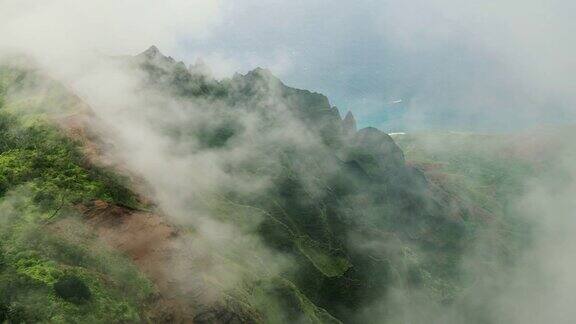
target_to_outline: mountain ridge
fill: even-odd
[[[483,227],[491,218],[473,202],[464,202],[428,178],[428,174],[406,162],[405,154],[390,136],[375,128],[357,129],[351,111],[342,119],[338,110],[323,95],[286,86],[267,70],[259,69],[219,81],[190,69],[183,63],[165,56],[154,46],[140,55],[122,58],[124,64],[143,77],[137,85],[138,93],[148,95],[143,102],[160,102],[144,112],[139,106],[121,125],[144,116],[138,125],[154,131],[163,152],[175,160],[156,160],[171,182],[135,167],[134,161],[118,159],[125,165],[103,163],[102,169],[128,177],[120,184],[103,182],[104,196],[87,195],[57,204],[47,204],[48,212],[59,226],[70,222],[60,211],[75,208],[103,241],[120,251],[128,254],[155,285],[156,303],[134,301],[130,319],[145,318],[168,322],[185,318],[199,323],[268,322],[305,322],[318,323],[379,321],[379,316],[365,317],[363,307],[393,290],[408,286],[425,292],[430,303],[450,303],[459,286],[459,259],[471,241],[470,226]],[[2,108],[36,117],[34,111],[50,114],[55,101],[61,110],[77,113],[78,102],[63,100],[75,95],[54,85],[45,93],[43,82],[21,83],[38,77],[31,72],[10,71],[4,84],[11,94]],[[84,123],[69,121],[61,123],[85,150],[78,170],[97,170],[97,159],[109,154],[112,161],[119,142],[109,122],[118,121],[94,108]],[[229,237],[217,236],[218,241],[202,240],[202,223],[184,223],[174,215],[175,206],[191,218],[204,214],[219,227],[233,229]],[[199,173],[222,172],[204,191],[193,169],[178,169],[182,156],[193,159],[211,157]],[[160,234],[141,244],[142,234],[134,231],[150,228],[148,223],[162,223]],[[38,96],[40,100],[18,103],[13,94],[26,83],[26,94]],[[149,272],[141,260],[167,263],[152,268],[167,271],[167,280]],[[291,266],[271,273],[278,257],[291,260]],[[143,149],[131,151],[152,158],[147,151],[155,147],[138,140]],[[179,177],[196,185],[184,191],[178,184]],[[10,151],[1,151],[0,158],[5,164],[12,160]],[[240,283],[226,286],[227,276],[240,276]],[[6,192],[13,192],[20,186],[11,180],[6,185]],[[258,190],[244,190],[244,184],[262,183]],[[58,185],[52,191],[65,198],[65,188]],[[18,295],[1,302],[13,307]],[[191,272],[169,272],[180,268],[196,270]],[[42,290],[51,297],[50,283]],[[98,286],[88,281],[90,290]]]

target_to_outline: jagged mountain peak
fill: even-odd
[[[154,45],[153,45],[139,55],[144,56],[145,56],[149,58],[153,58],[159,56],[163,56],[159,49]]]
[[[172,64],[184,65],[184,68],[186,68],[183,62],[178,62],[170,56],[166,56],[159,50],[157,46],[153,45],[146,50],[135,57],[143,60],[162,64],[174,65]]]
[[[260,67],[256,67],[256,68],[249,72],[247,73],[249,74],[265,76],[273,76],[272,72],[268,69]]]
[[[282,83],[280,79],[278,78],[268,69],[260,67],[258,67],[246,73],[243,77],[250,80],[261,80],[269,82],[280,83]]]
[[[346,132],[355,133],[357,130],[357,126],[355,118],[353,115],[354,114],[350,111],[348,111],[348,112],[345,116],[342,122],[343,124],[343,126]]]

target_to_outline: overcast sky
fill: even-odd
[[[576,84],[575,6],[573,1],[535,0],[466,1],[446,0],[388,0],[332,1],[316,0],[277,1],[245,0],[223,5],[221,19],[207,39],[186,42],[180,49],[185,57],[206,56],[225,73],[231,70],[245,70],[258,65],[269,67],[291,85],[324,93],[343,111],[352,110],[363,125],[373,125],[389,130],[440,128],[479,130],[506,130],[567,121],[573,122]]]
[[[510,0],[488,1],[426,0],[361,0],[355,1],[329,0],[108,0],[90,1],[58,0],[0,0],[0,46],[9,46],[30,51],[51,62],[84,51],[135,53],[155,43],[164,53],[191,63],[201,55],[219,77],[245,71],[258,66],[269,68],[289,85],[324,93],[342,112],[353,111],[362,126],[374,126],[390,131],[431,129],[490,130],[506,131],[547,124],[575,122],[576,85],[575,2],[568,0]]]

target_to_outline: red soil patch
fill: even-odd
[[[169,267],[174,261],[176,254],[176,241],[178,237],[178,232],[176,228],[165,221],[163,217],[157,214],[141,211],[137,211],[114,205],[109,204],[103,201],[95,201],[92,206],[78,205],[79,210],[85,217],[86,223],[92,228],[99,239],[130,257],[139,268],[154,284],[157,293],[149,305],[148,316],[156,323],[192,323],[194,316],[191,307],[177,296],[175,282]]]

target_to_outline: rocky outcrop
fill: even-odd
[[[357,126],[355,118],[352,113],[353,112],[349,111],[344,118],[342,122],[343,128],[345,133],[348,134],[352,134],[356,133],[357,129]]]

